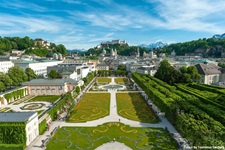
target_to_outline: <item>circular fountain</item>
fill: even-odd
[[[125,88],[125,86],[123,85],[112,84],[114,85],[107,84],[109,85],[103,85],[99,86],[99,89],[107,90],[111,89],[124,90]]]

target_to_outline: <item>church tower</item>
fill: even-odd
[[[139,48],[138,46],[137,51],[136,57],[139,58],[140,56]]]

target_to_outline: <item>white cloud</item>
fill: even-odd
[[[3,7],[11,9],[28,9],[33,11],[42,12],[47,10],[47,8],[46,7],[42,7],[31,2],[27,3],[29,2],[23,2],[19,0],[15,0],[11,1],[7,0],[5,0],[1,3],[1,7]]]
[[[56,37],[52,40],[54,41],[52,42],[61,43],[59,42],[69,44],[71,43],[74,43],[84,40],[84,37],[82,36],[71,36],[64,35]]]
[[[202,0],[183,0],[177,1],[169,0],[163,1],[165,0],[158,0],[157,6],[156,10],[161,19],[156,18],[151,21],[156,22],[157,22],[157,26],[160,27],[167,29],[179,29],[192,31],[207,32],[211,33],[224,32],[224,31],[223,27],[213,21],[217,18],[213,18],[217,16],[218,16],[219,13],[224,14],[225,1],[219,0],[220,1]],[[152,1],[150,0],[148,1],[152,3]],[[216,19],[220,19],[222,18],[218,18]]]
[[[105,37],[109,37],[115,34],[113,33],[115,32],[112,32],[107,34],[106,33]]]
[[[84,4],[82,1],[78,0],[63,0],[64,2],[72,4]]]
[[[40,19],[32,17],[27,17],[23,16],[23,17],[18,16],[14,16],[5,14],[0,14],[0,18],[1,22],[0,23],[1,29],[0,34],[6,34],[25,33],[29,33],[42,32],[57,33],[63,29],[64,29],[68,26],[66,24],[57,22],[56,23],[55,18],[53,19],[50,18]]]

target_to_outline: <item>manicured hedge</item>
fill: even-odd
[[[221,116],[214,119],[210,115],[216,115],[216,110],[212,110],[217,107],[217,104],[212,102],[212,103],[204,99],[204,101],[209,103],[204,104],[201,96],[198,97],[194,92],[188,92],[188,90],[184,90],[179,87],[178,86],[178,90],[170,86],[165,83],[159,81],[153,77],[148,76],[144,75],[140,75],[136,73],[132,73],[132,77],[137,84],[144,90],[149,97],[154,103],[156,105],[160,108],[160,110],[165,112],[167,117],[170,122],[174,124],[181,134],[191,142],[191,145],[205,145],[212,144],[209,146],[216,145],[224,145],[225,133],[225,127],[221,124],[223,119],[222,115],[218,115]],[[212,107],[207,108],[207,105],[209,105]],[[217,121],[215,121],[220,119],[221,123]],[[223,113],[222,109],[219,113]]]
[[[0,144],[0,150],[23,150],[27,147],[25,145],[17,144]]]
[[[25,123],[5,122],[7,123],[1,122],[0,125],[0,143],[5,144],[26,144],[26,138]]]
[[[44,119],[39,125],[39,133],[40,135],[45,134],[43,133],[47,130],[46,123],[46,119]]]
[[[187,89],[184,85],[178,84],[176,85],[178,89],[184,92],[188,93],[197,97],[204,103],[209,104],[216,106],[221,109],[225,109],[225,106],[219,104],[214,102],[214,101],[211,100],[199,94],[192,91],[191,90],[190,88]]]
[[[27,90],[28,89],[23,88],[25,89],[21,89],[13,91],[4,95],[4,96],[8,103],[15,100],[19,99],[25,96],[26,96]]]
[[[62,111],[66,106],[70,106],[69,107],[70,110],[71,106],[74,106],[75,102],[71,95],[71,93],[68,93],[64,95],[62,99],[55,104],[52,108],[47,111],[47,113],[51,116],[52,120],[56,120],[57,118],[57,113],[58,111]]]

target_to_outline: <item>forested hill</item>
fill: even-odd
[[[26,36],[22,38],[18,37],[3,37],[5,38],[0,37],[0,55],[4,55],[4,52],[10,52],[14,49],[23,51],[24,50],[25,50],[25,54],[35,54],[38,56],[44,57],[52,50],[53,53],[61,53],[62,55],[66,55],[66,48],[61,44],[57,45],[54,43],[50,43],[50,47],[48,48],[46,48],[40,45],[37,45],[35,46],[34,40],[29,38],[30,37]]]
[[[173,50],[175,50],[177,56],[178,55],[185,55],[185,53],[202,53],[204,57],[219,57],[221,56],[221,52],[225,52],[225,39],[221,39],[217,40],[213,38],[208,38],[210,39],[202,38],[204,39],[195,40],[188,42],[179,43],[173,44],[170,45],[160,49],[157,53],[165,53],[169,55],[170,55]]]
[[[116,44],[114,45],[110,45],[109,48],[105,48],[105,49],[108,55],[109,54],[110,54],[112,48],[114,50],[115,49],[117,50],[117,54],[121,55],[126,56],[134,55],[137,51],[138,46],[134,46],[122,45]],[[90,54],[98,56],[102,51],[104,49],[100,48],[102,49],[95,48],[91,48],[85,53],[87,57]],[[139,47],[140,54],[142,55],[144,51],[147,52],[147,50],[148,49]]]

